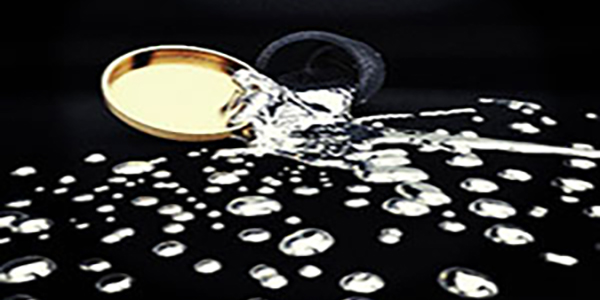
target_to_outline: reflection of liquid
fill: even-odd
[[[222,112],[222,108],[238,88],[226,73],[198,65],[188,64],[166,63],[149,66],[131,71],[118,78],[111,86],[111,95],[119,101],[111,104],[128,117],[143,124],[150,124],[155,128],[182,133],[222,132],[226,130],[227,117]]]

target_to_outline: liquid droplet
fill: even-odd
[[[279,250],[287,255],[300,257],[305,256],[313,256],[324,252],[334,245],[335,240],[329,233],[321,229],[313,228],[308,228],[306,229],[299,230],[285,237],[279,244]]]
[[[318,188],[314,187],[304,186],[299,186],[301,187],[296,187],[293,191],[294,194],[305,196],[313,196],[319,194],[320,190]]]
[[[359,184],[357,185],[351,185],[346,187],[346,190],[351,193],[360,194],[368,193],[372,190],[370,186],[364,185]]]
[[[584,159],[574,158],[572,159],[566,160],[564,163],[565,166],[572,168],[586,170],[592,169],[598,166],[596,163],[590,160]]]
[[[490,193],[498,190],[500,188],[495,183],[489,180],[480,178],[469,178],[460,183],[460,187],[470,192],[479,193]]]
[[[280,275],[276,269],[272,267],[268,266],[264,264],[260,264],[252,268],[249,273],[251,277],[259,281],[262,287],[275,290],[283,287],[288,284],[288,280],[284,276]]]
[[[545,216],[548,212],[548,209],[539,206],[535,206],[529,211],[529,215],[536,218],[541,218]]]
[[[111,268],[112,266],[108,261],[98,258],[90,258],[92,259],[87,259],[81,262],[79,266],[81,270],[91,272],[97,272],[97,273],[105,271]]]
[[[77,181],[75,177],[71,175],[66,175],[62,177],[58,180],[59,184],[67,185],[75,183]]]
[[[29,176],[34,175],[38,172],[37,171],[34,167],[28,166],[23,166],[25,167],[21,167],[15,170],[10,173],[11,176],[20,177],[25,177]]]
[[[182,232],[185,230],[185,226],[181,224],[177,223],[169,223],[163,227],[163,232],[170,234],[177,234]]]
[[[194,270],[199,273],[204,274],[211,274],[219,271],[222,269],[222,265],[219,261],[212,259],[204,259],[197,262],[194,266]]]
[[[300,218],[296,216],[290,216],[284,220],[285,223],[291,225],[297,225],[301,223],[302,222],[301,218]]]
[[[270,239],[272,234],[268,231],[261,228],[249,228],[251,229],[246,229],[242,231],[238,234],[238,236],[242,241],[252,243],[259,243],[264,242]]]
[[[87,163],[92,164],[96,164],[104,162],[107,159],[106,156],[100,153],[95,153],[91,154],[85,158],[84,157],[84,162]]]
[[[484,217],[500,219],[505,219],[513,216],[517,214],[517,210],[510,204],[504,201],[486,198],[480,198],[480,199],[473,201],[468,207],[469,210],[479,216]]]
[[[381,243],[388,244],[390,245],[399,243],[403,234],[399,229],[395,228],[385,228],[380,231],[378,238],[378,239]]]
[[[447,232],[456,233],[461,232],[467,229],[466,225],[462,223],[455,221],[450,221],[446,220],[438,224],[438,227],[443,230]]]
[[[382,208],[386,211],[393,214],[398,215],[410,217],[415,217],[424,215],[430,213],[431,211],[429,207],[421,203],[410,200],[394,197],[387,200],[382,204]]]
[[[159,203],[159,199],[155,197],[149,196],[140,196],[131,200],[131,203],[135,206],[142,207],[146,207],[153,206]]]
[[[217,172],[208,177],[207,181],[212,184],[217,185],[229,185],[237,183],[241,181],[239,177],[233,173],[221,172]]]
[[[345,201],[344,204],[346,207],[353,208],[360,208],[368,206],[370,203],[367,199],[363,198],[358,198],[356,199],[350,199]]]
[[[517,131],[524,134],[536,134],[541,132],[540,129],[527,122],[516,122],[509,125],[509,127],[513,130]]]
[[[120,273],[115,273],[104,276],[98,280],[95,286],[99,291],[104,293],[111,294],[121,292],[131,288],[134,281],[132,277],[126,274]]]
[[[279,212],[282,208],[281,204],[276,200],[262,196],[242,196],[234,199],[226,205],[226,209],[228,212],[234,215],[247,217],[251,217],[268,215],[274,213]]]
[[[477,299],[490,298],[496,296],[499,292],[497,285],[487,276],[479,272],[470,269],[458,267],[453,267],[444,270],[440,273],[437,280],[439,285],[445,290],[452,294],[465,298]]]
[[[533,177],[528,173],[524,171],[515,169],[506,169],[502,171],[501,171],[496,175],[499,177],[507,180],[523,182],[530,181]]]
[[[180,255],[184,253],[187,248],[188,247],[180,242],[173,240],[171,240],[169,241],[162,242],[153,247],[152,251],[157,255],[161,257],[172,257]]]
[[[40,256],[26,256],[10,260],[0,266],[0,283],[5,283],[12,284],[28,282],[47,277],[57,269],[57,266],[55,262],[48,258]]]
[[[595,206],[591,206],[584,209],[583,212],[585,215],[591,218],[600,218],[600,205],[593,205]]]
[[[120,175],[139,175],[153,171],[155,167],[152,163],[144,161],[131,161],[127,162],[121,163],[112,168],[113,173]]]
[[[379,276],[375,274],[368,272],[354,272],[342,278],[339,283],[342,289],[346,291],[366,294],[375,292],[381,289],[385,286],[384,280]]]
[[[313,265],[308,265],[301,267],[298,271],[299,275],[306,278],[315,278],[319,276],[323,273],[321,269]]]
[[[428,206],[438,206],[451,203],[451,198],[445,194],[442,190],[437,187],[427,183],[421,182],[410,182],[400,184],[395,187],[395,191],[405,199],[412,200],[424,204]]]
[[[548,252],[544,252],[546,253],[542,253],[541,257],[546,261],[552,263],[558,264],[566,266],[572,266],[578,263],[578,259],[568,255],[564,255]]]
[[[534,242],[534,238],[531,234],[520,228],[516,226],[507,224],[497,224],[489,228],[484,232],[484,236],[490,240],[496,243],[515,246],[529,244]]]
[[[157,212],[161,215],[165,215],[172,216],[180,213],[183,212],[183,207],[177,204],[166,204],[168,205],[164,205],[158,208]]]
[[[136,231],[132,228],[120,228],[108,235],[103,237],[101,240],[102,243],[108,244],[112,244],[117,243],[128,237],[134,236],[135,232]]]
[[[594,189],[594,185],[592,183],[582,180],[574,178],[564,178],[558,177],[551,182],[552,186],[559,188],[565,193],[569,194],[575,192],[583,192]]]
[[[446,163],[451,166],[457,167],[470,168],[481,166],[484,164],[480,157],[475,154],[471,153],[468,153],[464,154],[458,154],[447,160]]]

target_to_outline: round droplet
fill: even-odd
[[[77,181],[75,177],[71,175],[66,175],[62,177],[58,180],[59,184],[67,185],[75,183]]]
[[[90,258],[92,259],[87,259],[81,262],[79,266],[81,270],[91,272],[102,272],[111,268],[111,264],[107,261],[99,258]]]
[[[226,210],[230,213],[239,216],[249,217],[262,216],[271,214],[277,212],[279,212],[282,208],[281,204],[276,200],[262,196],[242,196],[234,199],[226,205]]]
[[[300,218],[296,216],[290,216],[284,220],[285,223],[291,225],[297,225],[301,223],[302,222],[301,218]]]
[[[88,155],[84,160],[85,163],[94,164],[100,163],[106,161],[106,156],[100,153],[94,153],[89,155]]]
[[[95,285],[96,288],[101,292],[110,294],[115,293],[121,292],[128,289],[132,286],[134,279],[130,276],[126,274],[120,273],[114,273],[105,276],[99,279]]]
[[[531,234],[520,228],[516,226],[508,224],[496,224],[489,228],[484,232],[484,236],[490,240],[496,243],[515,246],[528,244],[534,242],[534,238]]]
[[[191,221],[195,219],[195,215],[192,213],[187,211],[183,211],[174,215],[172,215],[172,220],[178,222],[187,222]]]
[[[456,233],[461,232],[467,229],[466,225],[457,221],[450,221],[446,220],[438,224],[438,227],[443,230],[449,232]]]
[[[240,182],[240,178],[235,174],[234,173],[222,172],[216,172],[218,173],[214,173],[208,177],[207,181],[212,184],[217,185],[229,185],[234,184]]]
[[[453,267],[443,270],[439,275],[437,281],[442,288],[452,294],[465,298],[479,299],[495,297],[498,293],[498,288],[494,282],[487,276],[479,272],[470,269],[458,267]]]
[[[218,186],[207,186],[204,190],[205,193],[210,194],[216,194],[221,192],[222,190],[222,188]]]
[[[157,212],[162,215],[167,215],[172,216],[180,213],[183,212],[183,207],[177,204],[166,204],[168,205],[164,205],[158,208]]]
[[[308,265],[301,267],[298,271],[299,275],[306,278],[315,278],[319,276],[323,273],[321,269],[313,265]]]
[[[313,196],[319,194],[320,190],[318,188],[314,187],[304,186],[299,186],[301,187],[296,187],[293,191],[294,194],[305,196]]]
[[[335,241],[333,237],[327,232],[323,230],[315,228],[308,228],[306,229],[299,230],[285,237],[279,244],[279,250],[285,254],[291,256],[310,256],[322,253],[332,247]]]
[[[460,183],[460,187],[470,192],[479,193],[490,193],[498,190],[500,188],[495,183],[489,180],[480,178],[469,178]]]
[[[481,166],[484,164],[482,160],[475,154],[471,153],[467,153],[465,154],[458,154],[451,158],[447,160],[446,161],[447,164],[454,167],[471,168]]]
[[[162,242],[153,247],[152,251],[157,255],[163,257],[173,257],[182,254],[187,248],[188,247],[180,242],[173,240]]]
[[[110,204],[105,204],[107,205],[102,205],[96,208],[96,211],[100,213],[110,213],[115,211],[115,206]]]
[[[130,161],[128,162],[120,163],[112,168],[113,173],[121,175],[138,175],[146,173],[153,171],[155,167],[152,163],[144,161]]]
[[[26,256],[10,260],[0,266],[0,283],[5,283],[12,284],[28,282],[47,277],[58,268],[55,262],[48,258],[40,256]]]
[[[366,294],[375,292],[383,288],[385,284],[383,279],[379,276],[375,274],[368,272],[354,272],[342,278],[339,283],[342,289],[346,291]]]
[[[541,218],[545,216],[548,212],[548,209],[543,207],[538,206],[534,206],[529,212],[528,214],[533,217],[537,218]]]
[[[194,270],[199,273],[204,274],[211,274],[216,272],[222,269],[222,265],[219,261],[212,259],[204,259],[197,262],[194,266]]]
[[[223,230],[225,227],[226,226],[222,223],[218,222],[216,223],[215,223],[211,225],[211,229],[218,231]]]
[[[368,206],[370,203],[367,199],[363,198],[358,198],[356,199],[350,199],[345,201],[344,204],[346,207],[353,208],[359,208]]]
[[[517,214],[517,210],[510,204],[504,201],[486,198],[481,198],[476,200],[469,204],[468,209],[479,216],[484,217],[500,219],[505,219],[513,216]]]
[[[532,180],[532,176],[528,173],[522,170],[512,169],[506,169],[499,172],[498,172],[497,176],[504,179],[514,181],[524,182]]]
[[[135,198],[131,200],[131,203],[135,206],[142,207],[146,207],[153,206],[159,203],[159,199],[155,197],[149,196],[141,196]]]
[[[177,234],[182,232],[185,230],[185,226],[179,223],[169,223],[164,226],[163,227],[163,232],[170,234]]]
[[[398,215],[412,217],[422,216],[431,212],[429,207],[421,203],[397,197],[394,197],[387,200],[382,204],[382,208],[386,211],[393,214]]]
[[[251,229],[246,229],[242,231],[238,234],[238,236],[242,241],[252,243],[259,243],[264,242],[270,239],[272,234],[268,231],[264,229],[260,228],[249,228]]]
[[[395,228],[385,228],[380,231],[380,233],[377,239],[381,242],[385,244],[395,244],[399,243],[403,234],[399,229]]]

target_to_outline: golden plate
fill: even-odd
[[[133,51],[122,56],[113,61],[104,72],[102,78],[102,89],[106,104],[111,112],[127,124],[143,132],[162,138],[183,141],[209,141],[230,137],[248,129],[247,123],[233,125],[229,122],[232,116],[241,109],[243,104],[236,101],[244,90],[230,77],[234,72],[241,69],[254,70],[250,66],[230,56],[212,50],[190,46],[169,45],[149,47]]]

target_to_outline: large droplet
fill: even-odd
[[[339,283],[342,289],[346,291],[366,294],[375,292],[381,289],[385,286],[384,280],[379,276],[375,274],[368,272],[355,272],[345,276],[341,279]]]
[[[484,217],[500,219],[505,219],[513,216],[517,214],[517,210],[510,204],[504,201],[486,198],[481,198],[476,200],[469,204],[468,209],[479,216]]]
[[[397,215],[412,217],[422,216],[431,212],[430,208],[426,205],[419,202],[414,201],[396,197],[394,197],[387,200],[382,204],[382,208],[386,211],[391,213]]]
[[[268,215],[277,212],[279,212],[282,208],[281,204],[276,200],[262,196],[242,196],[234,199],[226,205],[226,210],[230,213],[239,216],[251,217]]]
[[[562,265],[567,266],[572,266],[578,263],[578,259],[574,257],[567,255],[563,255],[550,252],[546,252],[541,254],[542,259],[543,259],[548,262]]]
[[[588,170],[596,167],[597,165],[596,163],[590,160],[586,159],[573,158],[573,159],[566,160],[564,163],[565,166],[572,168],[580,169],[584,170]]]
[[[42,232],[50,229],[54,224],[52,220],[45,218],[33,218],[29,219],[22,219],[14,221],[12,224],[13,227],[10,229],[18,233],[25,234],[30,234]]]
[[[484,236],[493,242],[508,245],[523,245],[533,243],[535,239],[531,234],[520,228],[516,226],[508,224],[496,224],[489,228],[484,232]]]
[[[591,206],[584,209],[583,212],[586,215],[591,218],[600,218],[600,205],[593,205],[595,206]]]
[[[290,256],[310,256],[322,253],[329,249],[335,242],[334,238],[327,232],[321,229],[313,228],[309,228],[305,229],[299,230],[285,237],[279,244],[279,250]]]
[[[114,273],[102,277],[96,282],[95,287],[101,292],[110,294],[124,291],[132,287],[134,280],[131,276],[123,273]]]
[[[12,284],[28,282],[47,277],[48,276],[57,269],[56,263],[50,259],[42,256],[26,256],[10,260],[0,266],[0,283],[5,283]]]
[[[34,175],[38,172],[37,171],[34,167],[28,166],[24,166],[15,170],[10,173],[11,176],[20,177],[24,177]]]
[[[465,298],[479,299],[495,297],[499,291],[495,283],[487,276],[479,272],[470,269],[459,267],[453,267],[444,270],[440,273],[437,280],[440,286],[447,291],[458,296]]]

